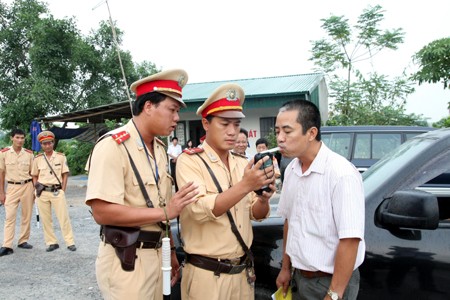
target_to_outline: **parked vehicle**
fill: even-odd
[[[450,128],[428,132],[412,138],[375,164],[366,172],[362,174],[364,180],[366,211],[365,235],[366,245],[365,261],[360,268],[361,279],[359,299],[450,299],[450,175]],[[252,248],[255,258],[257,280],[256,285],[256,299],[270,299],[270,295],[276,290],[275,281],[281,267],[282,252],[283,220],[275,214],[276,206],[269,220],[253,223],[254,237]],[[433,184],[423,185],[438,175],[440,179]],[[179,250],[180,260],[184,253]],[[176,226],[172,229],[176,232]]]
[[[407,126],[325,126],[321,128],[322,140],[330,149],[346,158],[354,164],[361,173],[365,171],[372,165],[388,153],[409,139],[415,136],[436,129],[431,127]]]

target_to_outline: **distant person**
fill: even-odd
[[[357,299],[360,277],[358,269],[364,259],[365,249],[364,234],[365,216],[363,183],[360,173],[347,159],[330,150],[321,140],[321,121],[319,109],[311,101],[298,100],[285,103],[279,110],[276,121],[276,132],[278,145],[283,156],[294,158],[287,168],[278,207],[277,213],[285,219],[284,226],[283,256],[281,269],[275,284],[286,293],[291,280],[291,270],[294,269],[293,278],[297,287],[293,294],[293,299]]]
[[[57,217],[67,249],[71,251],[76,251],[76,248],[65,195],[69,172],[66,156],[62,153],[54,151],[55,135],[50,131],[42,131],[37,138],[41,145],[43,152],[35,157],[31,173],[35,187],[39,183],[44,186],[40,195],[37,195],[37,202],[44,233],[44,237],[47,247],[46,251],[50,252],[60,248],[53,228],[52,213],[52,207]]]
[[[172,143],[168,147],[167,153],[169,157],[170,165],[170,169],[171,175],[174,181],[175,188],[175,192],[179,191],[178,190],[178,186],[176,180],[176,164],[178,156],[182,153],[182,149],[181,145],[178,144],[178,140],[177,136],[172,138]]]
[[[186,142],[186,146],[185,149],[190,149],[194,148],[193,143],[194,142],[190,139]]]
[[[257,153],[259,153],[268,150],[268,143],[267,139],[263,138],[259,138],[256,142],[255,144]],[[280,178],[281,175],[278,163],[276,158],[274,154],[273,156],[273,164],[274,168],[275,176],[276,179]]]
[[[240,132],[239,133],[234,147],[232,151],[237,154],[241,155],[247,158],[247,160],[249,160],[253,158],[245,152],[249,146],[248,139],[248,132],[245,128],[240,128]]]
[[[5,205],[4,239],[2,247],[0,249],[0,256],[13,254],[12,246],[15,234],[16,220],[19,204],[21,208],[21,218],[20,233],[18,241],[18,247],[24,249],[30,249],[34,246],[28,243],[30,235],[30,228],[34,199],[34,189],[31,174],[30,175],[34,156],[32,151],[24,148],[23,147],[25,140],[25,132],[20,129],[13,129],[10,135],[12,146],[2,149],[0,153],[0,203]],[[5,192],[5,181],[8,183],[6,194]]]

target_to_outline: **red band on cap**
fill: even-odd
[[[140,85],[136,88],[136,93],[137,97],[144,94],[151,92],[159,91],[157,90],[164,91],[173,92],[182,95],[182,90],[177,81],[169,80],[156,80],[154,81],[146,82]]]
[[[231,101],[226,98],[224,98],[214,102],[205,108],[202,113],[202,117],[204,118],[210,114],[217,112],[228,111],[232,110],[235,111],[242,111],[242,107],[240,104],[240,99],[236,99],[235,101]]]

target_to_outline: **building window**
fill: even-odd
[[[260,118],[260,137],[266,137],[272,132],[274,132],[275,127],[276,117],[263,117],[265,118]]]

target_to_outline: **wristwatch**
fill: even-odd
[[[330,296],[331,299],[334,300],[340,300],[338,293],[335,292],[330,289],[327,291],[327,295]]]

